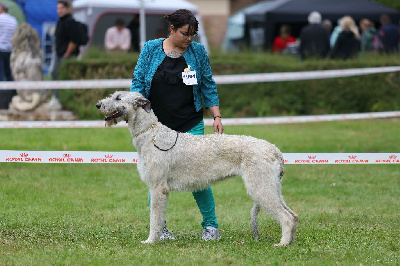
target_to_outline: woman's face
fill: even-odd
[[[192,32],[189,32],[189,26],[188,24],[176,29],[172,26],[171,27],[171,33],[170,37],[175,45],[180,48],[185,49],[189,46],[195,36]]]

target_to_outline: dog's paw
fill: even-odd
[[[280,243],[278,244],[274,244],[275,247],[285,247],[289,246],[289,243]]]
[[[144,241],[141,241],[142,244],[152,244],[156,242],[157,241],[153,241],[149,239],[148,239]]]

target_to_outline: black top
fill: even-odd
[[[181,132],[186,132],[199,123],[203,118],[203,111],[201,108],[197,113],[194,104],[193,85],[184,85],[182,78],[182,73],[187,66],[186,62],[183,56],[176,58],[171,58],[166,56],[162,63],[160,64],[155,73],[152,81],[149,99],[151,102],[152,108],[159,121],[163,124],[174,130]]]
[[[77,38],[75,23],[74,19],[73,19],[71,14],[68,14],[58,19],[55,33],[56,41],[56,53],[58,57],[62,57],[65,53],[67,50],[68,45],[70,41],[77,43],[76,37]],[[77,56],[79,52],[78,45],[77,48],[70,54],[76,56]]]
[[[300,46],[299,50],[301,59],[305,59],[311,57],[318,57],[323,58],[327,56],[330,48],[329,35],[326,29],[322,25],[318,24],[310,24],[303,28],[300,35]]]
[[[391,23],[387,23],[380,28],[380,36],[381,36],[385,52],[389,53],[392,52],[396,52],[398,48],[399,34],[399,28],[395,25]]]
[[[360,50],[360,46],[361,46],[360,40],[358,40],[352,31],[347,30],[343,30],[338,36],[337,41],[336,39],[335,45],[332,51],[331,57],[333,58],[337,58],[346,59],[356,56]]]

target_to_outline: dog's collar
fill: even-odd
[[[176,144],[178,139],[179,133],[180,132],[176,132],[176,138],[174,143],[171,147],[167,149],[163,149],[156,145],[156,142],[155,137],[154,135],[152,140],[153,141],[153,145],[158,149],[162,151],[168,151],[172,149]]]
[[[134,138],[136,138],[140,135],[150,130],[151,129],[156,128],[154,127],[158,124],[157,123],[153,123],[150,127],[140,132],[135,135],[134,134]]]
[[[171,147],[167,149],[163,149],[156,145],[155,140],[155,136],[153,136],[152,141],[154,146],[158,149],[162,151],[168,151],[172,149],[176,144],[178,139],[179,133],[180,132],[176,132],[177,134],[176,133],[176,138],[174,143]],[[150,127],[140,132],[135,135],[134,134],[134,138],[136,138],[140,135],[150,130],[150,129],[154,129],[157,124],[158,123],[153,123]]]

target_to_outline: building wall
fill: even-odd
[[[233,14],[241,9],[243,9],[245,7],[261,1],[262,0],[231,0],[230,3],[230,10],[231,14]]]
[[[208,40],[209,46],[213,49],[220,49],[225,36],[227,19],[234,13],[247,6],[260,1],[261,0],[187,0],[197,6],[202,17],[204,27]]]
[[[230,0],[187,0],[190,2],[198,6],[199,12],[202,17],[202,19],[209,45],[213,49],[220,49],[225,36],[226,28],[226,22],[230,15]]]

